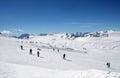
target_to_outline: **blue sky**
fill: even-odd
[[[13,31],[18,30],[22,30],[27,33],[45,33],[64,32],[82,32],[91,31],[110,30],[115,30],[119,31],[120,29],[120,0],[0,0],[0,31],[5,30]]]

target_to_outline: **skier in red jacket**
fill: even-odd
[[[37,55],[39,57],[40,52],[38,50]]]

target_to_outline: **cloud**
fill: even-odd
[[[23,32],[23,30],[21,29],[14,29],[15,32]]]
[[[83,27],[81,26],[85,27],[89,27],[93,26],[94,27],[95,26],[100,27],[107,26],[105,27],[114,26],[120,26],[120,24],[108,23],[93,23],[95,22],[91,23],[87,23],[75,22],[67,22],[63,24],[74,26],[78,26]]]
[[[86,27],[93,27],[105,25],[102,23],[86,23],[74,22],[67,22],[69,23],[64,23],[64,24],[73,26]]]
[[[70,22],[66,23],[63,24],[73,25],[77,25],[82,24],[84,23],[74,22]]]
[[[76,25],[99,25],[103,23],[86,23],[74,22],[69,22],[68,23],[64,23],[64,24],[68,24],[71,25],[69,24]]]
[[[8,34],[6,35],[11,34],[12,34],[12,32],[7,30],[2,30],[1,33],[4,34]]]
[[[106,27],[113,26],[113,24],[109,24],[101,23],[86,23],[74,22],[68,22],[63,24],[74,26],[85,27],[101,27],[108,26]]]

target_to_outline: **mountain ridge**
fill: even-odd
[[[103,37],[116,36],[114,35],[119,36],[120,36],[120,31],[116,31],[108,30],[110,31],[106,31],[92,32],[83,32],[69,33],[56,33],[50,34],[42,33],[37,35],[35,34],[27,34],[29,33],[22,34],[17,38],[21,39],[30,38],[34,36],[57,36],[61,38],[70,39],[75,39],[81,37]]]

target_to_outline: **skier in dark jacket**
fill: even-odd
[[[55,48],[53,48],[53,51],[55,51]]]
[[[107,64],[106,64],[109,69],[110,67],[110,63],[108,61]]]
[[[23,46],[21,44],[20,48],[21,46],[21,50],[23,50]]]
[[[32,49],[30,49],[30,54],[32,54]]]
[[[63,59],[67,59],[65,58],[66,54],[63,54]]]
[[[59,53],[59,48],[58,51]]]
[[[37,55],[39,57],[40,52],[38,50]]]

